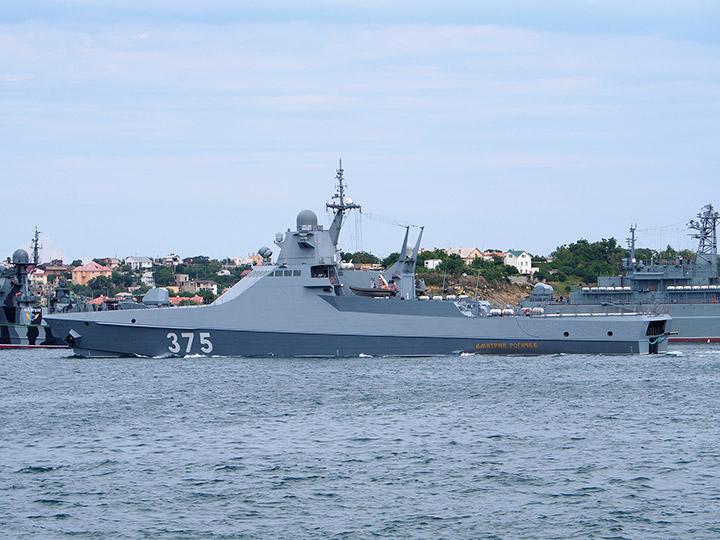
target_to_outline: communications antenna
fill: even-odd
[[[32,263],[35,267],[40,263],[40,259],[39,252],[42,247],[39,243],[39,235],[42,233],[35,227],[34,235],[31,240],[32,252]]]
[[[697,214],[699,221],[691,220],[687,225],[689,229],[693,229],[698,232],[691,233],[691,236],[699,241],[697,252],[699,254],[704,254],[717,255],[717,236],[716,232],[717,222],[720,217],[719,213],[715,211],[711,203],[703,207],[703,211]]]

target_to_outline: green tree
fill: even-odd
[[[72,261],[71,266],[74,267],[82,266],[83,264],[82,260],[78,259]]]
[[[68,288],[77,295],[82,296],[88,297],[92,296],[92,291],[89,287],[85,285],[81,285],[73,283],[69,283]]]
[[[111,275],[110,279],[113,286],[117,288],[125,289],[133,285],[133,277],[129,274],[119,272],[116,270],[114,270]]]
[[[203,303],[205,304],[209,304],[213,302],[216,298],[216,296],[212,291],[205,289],[201,289],[197,294],[201,297],[203,298]]]
[[[112,288],[113,284],[110,277],[106,276],[99,276],[88,281],[87,284],[92,291],[108,290]]]
[[[164,266],[156,268],[153,272],[153,277],[155,281],[156,286],[161,287],[169,286],[174,285],[174,278],[175,274],[173,268]]]
[[[353,253],[341,252],[341,256],[342,260],[359,264],[378,264],[382,261],[375,255],[371,253],[364,251],[359,251]]]
[[[400,259],[400,254],[397,252],[393,252],[385,258],[383,259],[381,264],[386,268],[390,267],[391,266]]]

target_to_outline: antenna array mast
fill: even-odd
[[[636,261],[636,236],[635,234],[637,229],[637,225],[630,225],[630,232],[631,236],[626,239],[628,246],[630,250],[630,256],[631,262],[633,265]]]
[[[700,221],[691,220],[687,225],[689,229],[693,229],[697,231],[696,233],[690,233],[692,237],[698,239],[699,243],[697,251],[698,254],[704,254],[717,255],[717,236],[716,232],[717,222],[720,217],[719,213],[715,212],[712,203],[703,207],[703,212],[696,214]]]
[[[342,161],[340,158],[339,163],[339,167],[336,173],[336,178],[337,182],[336,186],[337,190],[336,194],[332,196],[333,202],[327,203],[326,208],[334,210],[335,216],[329,230],[334,245],[337,246],[337,244],[342,226],[345,213],[349,210],[353,209],[357,209],[361,211],[361,206],[355,203],[350,199],[345,197],[344,169],[342,167]]]
[[[336,186],[337,190],[336,194],[331,197],[339,202],[326,203],[327,208],[333,209],[336,214],[344,214],[347,210],[354,209],[361,210],[361,206],[355,203],[353,203],[351,199],[345,197],[345,190],[346,186],[344,182],[344,170],[342,167],[342,161],[340,158],[339,163],[339,167],[336,173],[336,178],[337,182]]]
[[[39,252],[42,247],[39,243],[39,235],[42,233],[35,227],[34,235],[31,241],[32,251],[32,263],[35,267],[40,263],[40,259]]]

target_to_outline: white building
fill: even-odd
[[[156,287],[155,286],[155,282],[153,274],[151,271],[146,271],[148,272],[144,272],[140,280],[142,284],[150,288]]]
[[[134,270],[149,268],[152,268],[153,262],[150,258],[146,257],[136,257],[130,256],[125,258],[124,263],[130,266]]]
[[[162,258],[162,264],[166,266],[176,266],[180,264],[181,260],[179,256],[175,254],[171,253],[172,254],[167,255]]]
[[[532,267],[532,258],[530,254],[524,251],[512,250],[508,250],[504,255],[503,260],[504,264],[515,267],[520,274],[524,274],[531,275],[539,269]]]
[[[436,269],[442,262],[442,260],[440,259],[428,259],[423,262],[425,263],[424,264],[425,268],[432,270]]]

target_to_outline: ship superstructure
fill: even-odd
[[[0,348],[49,347],[66,347],[66,342],[54,336],[43,319],[43,313],[38,299],[30,293],[29,282],[29,269],[33,264],[27,251],[18,248],[12,255],[12,269],[10,275],[0,276]]]

